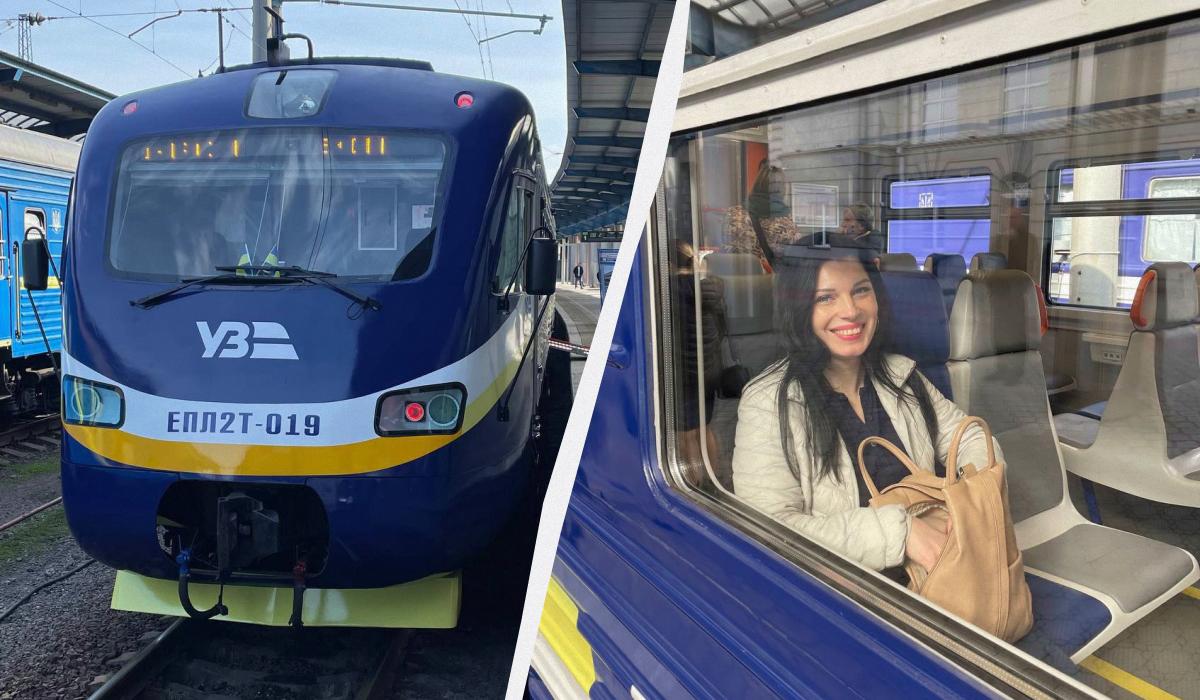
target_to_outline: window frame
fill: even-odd
[[[670,333],[676,308],[670,280],[669,248],[672,238],[666,227],[665,186],[660,181],[649,233],[641,241],[648,263],[641,271],[648,291],[643,311],[652,358],[653,408],[657,415],[658,464],[649,468],[651,479],[662,488],[665,497],[681,499],[696,507],[719,526],[773,552],[794,567],[799,574],[810,576],[842,595],[876,619],[923,645],[950,665],[995,689],[1038,697],[1092,697],[1075,686],[1075,681],[1046,665],[1028,658],[1013,645],[992,640],[879,574],[866,569],[777,522],[720,488],[704,489],[691,485],[684,476],[675,418],[681,398],[673,391],[680,369],[675,357],[677,341]]]

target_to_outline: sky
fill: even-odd
[[[482,44],[482,62],[477,39],[516,29],[538,29],[536,20],[375,9],[283,0],[284,30],[305,34],[314,41],[317,56],[376,56],[429,60],[438,72],[491,79],[518,87],[530,100],[535,110],[546,169],[551,176],[557,172],[566,136],[566,74],[561,3],[557,0],[373,0],[380,3],[468,9],[552,16],[541,35],[516,33]],[[0,3],[0,51],[18,54],[18,31],[13,20],[18,14],[38,12],[50,19],[31,28],[32,61],[117,95],[195,77],[198,71],[215,71],[218,49],[216,13],[191,12],[161,20],[130,38],[126,36],[157,16],[168,17],[180,9],[215,8],[248,8],[251,0],[5,0]],[[226,65],[251,62],[251,13],[245,9],[225,13]],[[303,41],[288,42],[294,56],[304,53]],[[152,13],[122,16],[99,16],[125,13]]]

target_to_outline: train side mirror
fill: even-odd
[[[20,251],[22,266],[23,287],[33,291],[47,290],[48,286],[48,273],[49,261],[48,248],[43,238],[39,236],[31,237],[26,238],[22,243]]]
[[[533,295],[549,295],[554,293],[556,285],[557,259],[557,245],[554,239],[547,238],[532,238],[529,244],[528,258],[525,289],[526,293]]]

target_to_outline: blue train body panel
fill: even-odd
[[[0,161],[0,187],[5,188],[4,196],[5,266],[0,291],[3,297],[3,309],[0,313],[0,336],[11,341],[12,357],[19,358],[46,354],[46,340],[52,352],[59,352],[61,343],[61,305],[58,287],[32,293],[45,333],[43,338],[28,296],[19,286],[19,256],[14,255],[13,244],[24,239],[27,211],[39,212],[44,216],[45,228],[52,256],[60,258],[65,228],[67,202],[72,174],[20,163]]]
[[[666,485],[660,467],[655,432],[653,344],[644,312],[647,302],[640,252],[615,331],[613,350],[589,430],[560,542],[554,576],[579,609],[577,627],[591,649],[596,679],[585,689],[593,697],[630,697],[633,687],[644,697],[992,697],[991,690],[844,597]]]

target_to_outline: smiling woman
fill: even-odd
[[[791,301],[783,315],[786,356],[765,369],[747,388],[739,407],[732,468],[735,491],[749,503],[788,526],[869,567],[903,581],[899,566],[906,556],[928,567],[936,561],[947,539],[944,527],[907,514],[901,506],[868,507],[868,488],[849,457],[864,438],[877,435],[904,447],[922,469],[944,475],[952,431],[966,415],[932,385],[906,356],[884,352],[890,337],[888,303],[872,251],[856,246],[851,239],[831,235],[827,245],[796,246],[777,264],[782,297]],[[880,490],[898,482],[909,472],[895,455],[879,450],[867,453],[866,469]],[[962,462],[986,463],[984,434],[974,427],[965,434]]]

